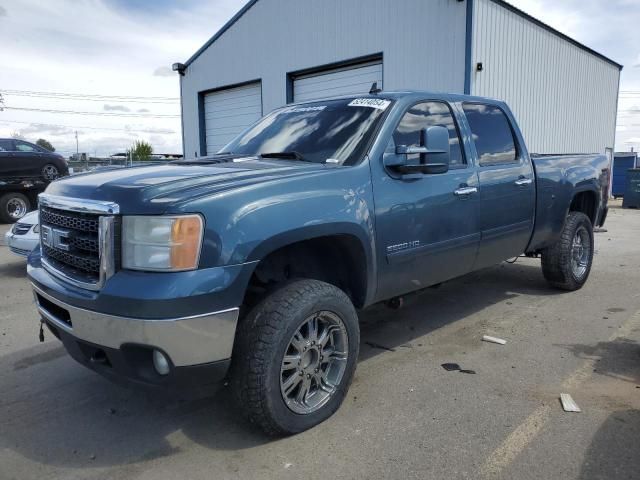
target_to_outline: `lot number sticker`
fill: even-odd
[[[348,106],[366,107],[373,108],[381,110],[385,110],[389,106],[391,102],[388,100],[372,98],[358,98],[360,99],[355,99],[348,104]]]

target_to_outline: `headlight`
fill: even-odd
[[[39,224],[35,224],[33,227],[33,233],[39,233],[40,229],[40,225]]]
[[[185,215],[183,216],[124,216],[122,228],[122,266],[127,269],[161,271],[180,271],[197,269],[203,233],[203,219],[198,215]]]

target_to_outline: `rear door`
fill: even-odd
[[[481,232],[480,248],[474,269],[482,268],[519,255],[524,252],[532,234],[535,208],[535,186],[533,170],[530,159],[524,148],[520,147],[509,117],[503,109],[496,105],[477,103],[464,103],[462,107],[471,133],[480,184],[479,224]]]
[[[15,160],[14,151],[15,148],[13,139],[0,139],[0,178],[4,178],[17,176],[17,172],[20,166]]]
[[[477,219],[478,195],[478,182],[475,165],[468,162],[461,144],[458,126],[450,106],[446,102],[425,100],[409,107],[400,120],[386,149],[385,155],[395,155],[396,145],[418,146],[420,142],[420,130],[433,126],[444,126],[449,130],[451,153],[451,162],[449,171],[443,174],[420,175],[411,179],[403,179],[384,169],[382,157],[371,161],[376,217],[376,235],[379,264],[378,288],[377,299],[384,299],[422,288],[471,272],[479,242],[480,234]]]

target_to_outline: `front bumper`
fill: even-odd
[[[183,368],[198,366],[204,371],[208,365],[218,372],[220,379],[226,372],[232,350],[239,310],[235,308],[187,317],[155,319],[134,318],[96,312],[71,305],[50,295],[32,283],[38,311],[51,331],[60,339],[71,356],[87,366],[108,376],[123,377],[146,384],[162,384],[181,374]],[[169,375],[159,375],[153,368],[152,353],[155,348],[168,356],[171,369]],[[216,380],[210,376],[208,380]]]
[[[39,238],[35,235],[29,233],[22,235],[16,235],[9,231],[5,233],[5,243],[10,249],[15,254],[26,257],[36,248],[39,242]]]

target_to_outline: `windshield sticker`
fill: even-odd
[[[355,99],[348,104],[348,106],[365,107],[373,108],[381,110],[385,110],[391,104],[390,100],[379,99],[375,98],[358,98],[360,99]]]
[[[320,106],[299,107],[295,107],[290,109],[285,112],[287,113],[301,113],[310,112],[321,111],[325,109],[327,105],[322,105]]]

